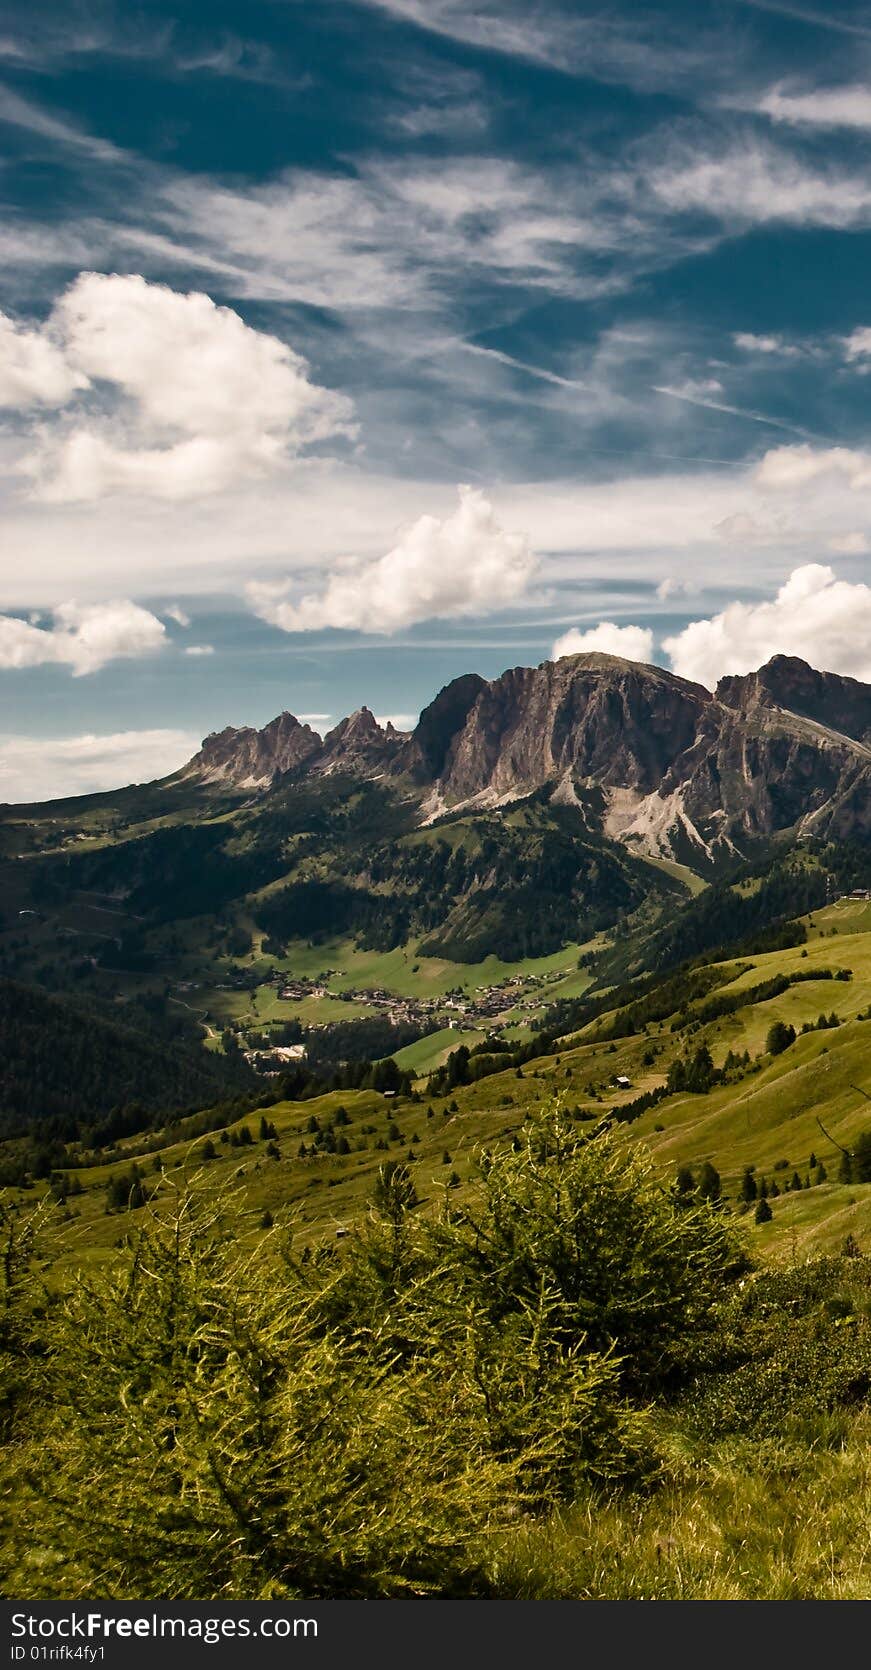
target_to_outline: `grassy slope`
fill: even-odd
[[[393,1101],[372,1092],[342,1092],[301,1104],[285,1103],[266,1111],[279,1135],[280,1162],[265,1156],[265,1143],[237,1149],[214,1139],[218,1157],[208,1167],[216,1179],[243,1183],[255,1210],[288,1211],[300,1240],[328,1233],[366,1209],[383,1159],[411,1157],[419,1199],[435,1202],[454,1170],[464,1185],[476,1146],[508,1140],[529,1111],[556,1092],[594,1118],[661,1081],[666,1056],[645,1068],[640,1059],[652,1040],[639,1034],[615,1045],[582,1040],[528,1065],[520,1077],[511,1069],[430,1102]],[[834,1032],[813,1032],[774,1060],[766,1058],[738,1084],[719,1087],[706,1096],[672,1096],[626,1129],[626,1141],[645,1140],[671,1177],[679,1166],[711,1159],[734,1198],[745,1165],[783,1181],[796,1168],[804,1178],[812,1150],[827,1166],[830,1181],[797,1194],[780,1194],[771,1225],[748,1227],[765,1258],[784,1259],[841,1246],[849,1230],[866,1247],[871,1236],[871,1186],[838,1183],[838,1153],[820,1132],[818,1118],[844,1147],[871,1123],[871,1107],[850,1086],[871,1086],[871,1021],[851,1020]],[[72,1256],[107,1256],[129,1219],[105,1215],[105,1182],[121,1163],[78,1170],[85,1192],[70,1202],[80,1215],[68,1223]],[[732,1045],[759,1045],[780,1003],[788,1013],[797,995],[791,992],[772,1004],[755,1005],[706,1030],[716,1053]],[[296,1157],[300,1142],[312,1142],[307,1126],[313,1113],[324,1123],[342,1105],[350,1115],[348,1156]],[[854,982],[826,982],[823,990],[845,1008],[871,1003],[871,934],[851,941]],[[159,1149],[167,1173],[198,1166],[201,1142],[177,1141]],[[778,952],[756,960],[759,977],[792,964],[797,952]],[[608,1083],[620,1071],[632,1077],[632,1091],[616,1092]],[[142,1142],[130,1141],[119,1150],[124,1162],[142,1149]],[[661,1031],[657,1036],[671,1056],[681,1040]],[[818,940],[829,956],[845,942]],[[243,1121],[256,1135],[260,1117],[250,1113]],[[374,1142],[386,1142],[391,1123],[401,1134],[379,1149]],[[435,1048],[439,1039],[426,1039],[411,1049]],[[151,1156],[141,1159],[144,1172],[154,1164]]]
[[[420,1199],[436,1201],[454,1170],[464,1184],[475,1147],[509,1139],[527,1112],[556,1091],[593,1119],[662,1082],[669,1060],[681,1049],[707,1040],[718,1063],[730,1048],[760,1053],[771,1020],[782,1016],[798,1023],[835,1008],[846,1020],[837,1030],[810,1033],[774,1060],[764,1056],[739,1082],[718,1087],[705,1096],[675,1095],[626,1128],[626,1141],[644,1139],[671,1176],[681,1164],[712,1160],[733,1198],[745,1165],[783,1182],[796,1169],[804,1178],[812,1150],[827,1167],[829,1182],[773,1201],[773,1223],[749,1230],[764,1256],[779,1260],[840,1246],[849,1230],[866,1247],[871,1237],[871,1187],[837,1183],[838,1152],[821,1132],[818,1122],[844,1147],[871,1123],[871,1107],[852,1086],[871,1090],[871,1022],[854,1018],[871,1004],[871,932],[854,908],[845,904],[817,914],[807,958],[797,949],[759,955],[733,988],[747,988],[772,975],[824,966],[853,968],[852,982],[812,981],[768,1002],[752,1005],[685,1038],[664,1025],[615,1043],[594,1041],[595,1024],[553,1054],[529,1064],[518,1078],[513,1068],[430,1102],[391,1101],[373,1092],[341,1092],[302,1104],[285,1103],[266,1111],[278,1132],[281,1160],[267,1159],[263,1143],[239,1149],[216,1143],[218,1158],[209,1164],[216,1177],[240,1180],[258,1210],[288,1210],[301,1240],[329,1233],[367,1208],[378,1167],[388,1157],[404,1159],[410,1154]],[[119,1161],[78,1172],[86,1191],[70,1203],[81,1214],[68,1223],[74,1256],[107,1256],[130,1220],[105,1215],[105,1183]],[[313,1113],[323,1122],[342,1104],[349,1112],[349,1155],[298,1159],[299,1142],[312,1143],[306,1128]],[[461,1033],[436,1034],[411,1047],[421,1072],[448,1047],[457,1047]],[[161,1149],[167,1173],[196,1165],[199,1144],[181,1141]],[[610,1081],[624,1072],[632,1081],[632,1089],[618,1093]],[[125,1161],[144,1146],[132,1140],[120,1149]],[[402,1134],[381,1149],[392,1121]],[[664,1052],[646,1066],[641,1058],[653,1047]],[[256,1136],[260,1116],[252,1113],[244,1121]]]

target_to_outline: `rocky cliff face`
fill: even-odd
[[[381,727],[370,710],[365,706],[328,732],[318,756],[309,762],[310,769],[320,772],[349,771],[370,775],[376,775],[395,764],[408,738],[397,731],[389,721],[385,727]]]
[[[304,768],[309,772],[328,773],[339,769],[374,775],[393,764],[408,738],[395,730],[391,723],[382,729],[369,709],[364,707],[331,730],[324,738],[286,711],[259,731],[250,727],[229,728],[209,735],[181,775],[212,783],[257,790],[267,789],[281,776]]]
[[[692,745],[711,699],[710,692],[654,667],[645,667],[607,656],[591,654],[509,671],[480,689],[446,747],[438,785],[448,803],[484,796],[493,799],[517,795],[565,778],[574,783],[627,788],[646,794],[660,785],[673,760]],[[430,710],[424,711],[417,731],[426,725]],[[435,700],[445,704],[453,686]]]
[[[462,804],[496,804],[552,783],[561,798],[574,798],[589,808],[591,789],[603,795],[602,832],[640,851],[704,866],[783,831],[844,837],[871,836],[871,686],[817,671],[797,660],[780,656],[753,675],[723,680],[715,693],[658,669],[599,655],[581,655],[531,669],[516,669],[480,689],[445,748],[444,762],[429,802],[429,815]],[[444,711],[450,707],[450,687],[436,699]]]
[[[308,725],[300,723],[292,714],[284,712],[260,730],[249,727],[229,727],[204,739],[201,749],[184,770],[184,777],[197,777],[207,783],[220,783],[252,789],[267,789],[280,774],[297,768],[321,748],[321,739]]]
[[[723,678],[717,686],[716,697],[726,705],[748,713],[761,706],[778,707],[857,741],[871,745],[871,687],[854,679],[830,673],[817,671],[798,658],[777,656],[757,672],[741,676]]]
[[[248,787],[266,787],[284,772],[322,773],[344,770],[370,777],[392,775],[418,786],[423,819],[463,806],[496,806],[548,787],[561,800],[575,803],[587,825],[647,855],[676,858],[702,868],[781,832],[871,839],[871,686],[815,670],[795,658],[778,657],[756,673],[722,680],[715,693],[657,668],[592,653],[508,671],[492,682],[468,674],[445,687],[423,713],[411,737],[380,726],[365,707],[321,739],[286,713],[262,731],[226,731],[207,739],[187,772]]]

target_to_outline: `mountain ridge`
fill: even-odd
[[[289,714],[280,715],[261,730],[229,728],[212,736],[176,778],[268,792],[276,783],[342,771],[364,777],[405,779],[419,796],[421,824],[462,809],[497,808],[544,789],[576,807],[588,826],[642,854],[708,868],[781,834],[871,838],[871,686],[838,674],[819,672],[796,657],[776,656],[755,672],[722,678],[714,691],[655,666],[593,652],[506,670],[492,681],[470,673],[449,682],[423,710],[413,732],[380,725],[366,706],[342,721],[323,738]]]

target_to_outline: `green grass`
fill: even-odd
[[[343,1093],[267,1110],[279,1130],[280,1161],[266,1159],[264,1145],[234,1150],[216,1141],[215,1176],[241,1178],[254,1206],[264,1211],[292,1205],[299,1237],[314,1239],[367,1210],[379,1164],[412,1153],[417,1190],[423,1201],[439,1202],[447,1175],[456,1170],[463,1188],[475,1146],[508,1141],[530,1111],[556,1092],[591,1120],[661,1084],[673,1056],[707,1041],[718,1064],[730,1049],[751,1052],[752,1070],[703,1096],[672,1095],[625,1129],[626,1142],[647,1142],[668,1178],[684,1165],[712,1161],[733,1199],[746,1165],[782,1183],[796,1169],[804,1179],[812,1151],[829,1172],[825,1185],[774,1199],[772,1224],[749,1228],[753,1243],[767,1260],[780,1261],[840,1247],[849,1232],[866,1248],[871,1242],[871,1186],[838,1183],[839,1151],[871,1124],[871,1106],[854,1087],[871,1090],[871,1022],[854,1018],[871,1004],[871,932],[860,925],[869,912],[842,903],[816,914],[806,957],[800,947],[761,955],[724,990],[741,992],[777,974],[848,965],[852,981],[811,981],[689,1033],[672,1033],[668,1022],[614,1043],[596,1038],[602,1023],[594,1023],[517,1074],[511,1068],[438,1099],[426,1095],[426,1074],[460,1043],[477,1041],[481,1032],[443,1029],[400,1051],[399,1062],[419,1075],[420,1102],[388,1100],[371,1092]],[[69,1203],[81,1214],[67,1225],[72,1256],[109,1256],[126,1222],[104,1212],[106,1175],[116,1167],[78,1168],[86,1193]],[[445,991],[456,978],[456,967],[418,958],[407,951],[354,954],[356,980],[442,982]],[[342,1103],[349,1109],[351,1154],[300,1160],[296,1154],[312,1112],[328,1119]],[[808,1033],[775,1060],[764,1055],[766,1032],[775,1017],[800,1024],[834,1008],[846,1022],[836,1030]],[[349,947],[306,950],[312,975],[349,963]],[[257,993],[257,1024],[287,1017],[290,1009],[266,986]],[[567,981],[576,976],[577,949],[531,966]],[[196,1162],[188,1143],[173,1143],[161,1155],[168,1170]],[[226,1018],[239,1018],[250,1005],[250,993],[220,993]],[[192,1007],[213,1007],[213,994],[195,990],[187,998]],[[307,1001],[336,1017],[345,1006],[328,999]],[[146,1146],[141,1139],[119,1145],[125,1159]],[[612,1081],[619,1073],[630,1077],[631,1089],[618,1092]],[[402,1135],[380,1148],[393,1121]],[[352,976],[347,966],[329,982],[340,985]],[[256,1132],[260,1115],[250,1114],[245,1122]]]
[[[485,1038],[484,1031],[442,1028],[395,1052],[394,1059],[401,1068],[422,1077],[441,1065],[452,1051],[464,1045],[471,1048]]]
[[[297,942],[289,947],[287,957],[279,960],[280,966],[292,975],[314,978],[329,968],[342,971],[331,975],[327,983],[335,992],[350,985],[357,989],[383,988],[401,996],[422,997],[443,996],[459,985],[471,992],[516,975],[525,977],[558,975],[563,980],[580,973],[582,991],[590,982],[590,976],[577,969],[578,955],[592,946],[569,945],[547,957],[507,963],[492,955],[478,963],[466,964],[420,955],[413,944],[382,952],[359,949],[348,941],[336,941],[314,947]]]
[[[675,1455],[681,1478],[646,1496],[592,1495],[544,1521],[530,1523],[500,1540],[490,1556],[501,1594],[514,1599],[720,1600],[867,1600],[871,1589],[871,1545],[868,1538],[867,1506],[871,1490],[871,1423],[866,1413],[847,1427],[824,1417],[799,1440],[709,1447],[703,1456]]]

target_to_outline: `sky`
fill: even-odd
[[[23,801],[147,780],[176,768],[208,732],[292,711],[322,732],[362,704],[405,728],[447,680],[592,648],[659,664],[707,686],[783,652],[871,682],[871,5],[679,0],[588,5],[578,0],[137,0],[42,0],[38,8],[12,0],[0,33],[0,800]]]

